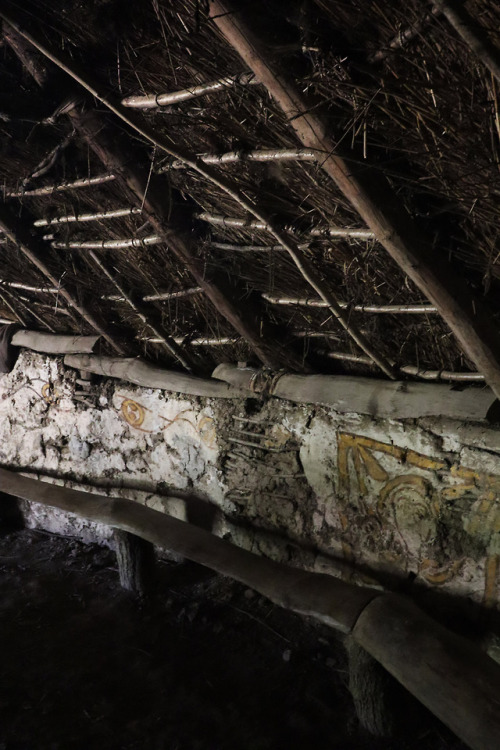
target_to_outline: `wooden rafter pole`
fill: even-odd
[[[471,16],[463,6],[454,0],[433,0],[434,7],[444,15],[450,24],[488,69],[495,78],[500,82],[500,52],[489,40],[486,29],[481,28],[476,19]]]
[[[155,132],[144,122],[134,117],[122,104],[106,94],[102,87],[94,83],[85,72],[83,75],[76,71],[74,64],[64,61],[60,54],[56,54],[50,50],[9,16],[0,9],[0,17],[9,24],[27,41],[102,103],[119,118],[144,138],[166,153],[184,162],[213,184],[222,190],[258,220],[264,222],[269,230],[287,251],[303,277],[327,304],[332,315],[347,332],[356,343],[380,368],[388,377],[395,379],[395,370],[389,362],[343,312],[338,304],[336,295],[329,290],[298,244],[276,224],[263,208],[250,198],[232,181],[212,169],[192,154],[172,145],[171,140]],[[274,369],[282,359],[280,366],[293,366],[303,370],[303,364],[294,356],[291,364],[290,347],[285,347],[275,338],[271,347],[266,344],[267,353],[267,362],[259,355],[263,362]],[[212,297],[209,289],[204,289],[205,293],[228,320],[234,317],[234,309],[226,308],[231,317],[223,312],[228,303],[227,294],[222,300],[219,294]],[[162,217],[157,205],[153,210],[150,224]],[[248,342],[248,319],[243,321],[247,334],[243,333],[238,326],[233,324],[236,329]],[[203,285],[192,270],[198,284]],[[188,260],[185,256],[184,261],[190,269]],[[175,247],[171,243],[171,249],[177,254]],[[262,310],[259,317],[266,319]],[[237,315],[237,321],[241,323],[241,316]],[[254,343],[253,350],[258,353]],[[148,201],[151,192],[149,188]],[[264,343],[260,345],[261,352]]]
[[[36,239],[32,236],[18,224],[8,208],[0,204],[0,228],[3,232],[19,249],[22,253],[48,280],[53,287],[58,287],[60,296],[84,319],[87,324],[103,337],[118,354],[124,355],[126,352],[119,342],[112,336],[102,323],[95,318],[86,307],[82,304],[66,289],[59,284],[57,279],[43,260],[43,253],[37,246]]]
[[[296,86],[270,58],[263,44],[248,27],[241,14],[221,0],[211,0],[210,13],[214,22],[229,43],[234,48],[279,105],[304,146],[327,154],[321,164],[391,256],[436,307],[457,338],[465,352],[485,376],[496,395],[500,398],[500,336],[488,313],[479,300],[475,300],[468,287],[454,272],[451,266],[419,231],[404,207],[386,181],[374,175],[370,175],[370,182],[353,174],[353,169],[340,155],[333,135],[329,133],[327,126]]]

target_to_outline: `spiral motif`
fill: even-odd
[[[121,405],[121,413],[128,424],[133,427],[139,427],[143,424],[145,416],[144,408],[138,403],[130,399],[125,399]]]

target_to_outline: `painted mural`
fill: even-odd
[[[464,578],[481,577],[483,604],[491,607],[498,599],[500,540],[500,475],[485,473],[439,458],[435,458],[371,438],[338,431],[338,483],[336,500],[344,554],[348,560],[376,561],[385,565],[387,570],[395,569],[416,575],[431,585],[442,586]]]

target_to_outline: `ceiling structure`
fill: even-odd
[[[39,330],[102,334],[102,354],[142,357],[204,376],[222,361],[249,361],[276,370],[354,374],[394,378],[486,381],[500,397],[499,281],[500,116],[498,103],[500,80],[500,8],[490,0],[454,4],[413,0],[409,3],[317,0],[238,3],[238,13],[222,2],[149,0],[138,7],[122,0],[101,0],[90,5],[76,0],[3,0],[0,107],[2,203],[0,207],[0,317]]]

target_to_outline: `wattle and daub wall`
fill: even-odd
[[[500,432],[493,428],[428,417],[420,420],[383,420],[355,414],[340,414],[321,406],[299,405],[276,399],[246,399],[224,400],[187,397],[98,378],[85,402],[75,400],[77,371],[64,368],[60,359],[24,352],[13,371],[0,379],[0,465],[25,470],[57,483],[65,482],[101,493],[125,497],[192,521],[202,506],[214,532],[248,549],[310,569],[325,570],[364,580],[408,579],[498,609],[500,573]],[[28,523],[88,539],[108,540],[111,531],[34,504],[28,512]]]

